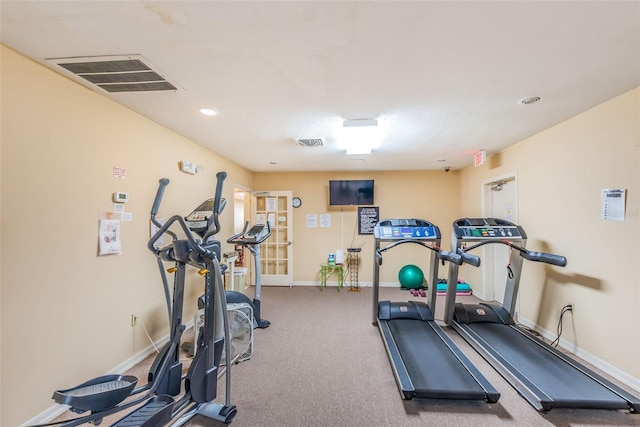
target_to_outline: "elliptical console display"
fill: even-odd
[[[202,203],[187,216],[184,218],[190,230],[203,237],[209,228],[210,228],[217,217],[222,211],[226,205],[226,200],[221,197],[219,211],[214,213],[215,205],[215,198],[211,198],[206,200]]]
[[[234,243],[239,243],[240,239],[247,243],[257,244],[261,243],[269,237],[270,233],[269,227],[263,224],[256,224],[239,238],[231,241]]]

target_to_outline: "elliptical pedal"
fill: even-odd
[[[171,419],[174,403],[174,399],[168,395],[160,395],[155,397],[142,406],[115,423],[111,427],[151,427],[167,425]]]
[[[56,403],[62,404],[70,406],[73,412],[80,413],[87,411],[97,412],[106,410],[114,407],[128,397],[136,385],[138,380],[135,376],[115,375],[106,375],[91,380],[74,387],[68,389],[55,391],[52,397]]]

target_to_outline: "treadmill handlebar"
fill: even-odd
[[[459,254],[452,252],[443,250],[437,246],[432,246],[425,243],[421,241],[412,239],[406,239],[402,240],[396,241],[389,245],[383,248],[379,248],[375,250],[375,259],[378,265],[382,265],[383,258],[382,253],[392,248],[402,244],[410,243],[417,244],[437,253],[439,258],[444,261],[448,261],[460,266],[463,262],[463,257]],[[478,258],[473,255],[467,255],[472,258]]]
[[[503,244],[518,251],[521,256],[525,259],[536,262],[542,262],[548,264],[564,267],[567,265],[567,261],[566,257],[559,255],[548,253],[527,250],[526,248],[519,246],[508,240],[485,240],[464,249],[458,248],[457,253],[464,257],[471,255],[466,252],[487,244]],[[464,259],[464,261],[472,265],[479,266],[480,261],[478,258],[478,265],[476,265],[470,260]]]
[[[567,261],[566,257],[559,255],[547,253],[531,251],[525,251],[521,252],[521,256],[526,259],[530,261],[535,261],[563,267],[567,266]]]
[[[481,259],[476,255],[470,254],[466,252],[459,248],[457,252],[460,257],[461,257],[462,263],[466,263],[471,265],[475,267],[479,267],[481,263]]]
[[[461,255],[460,254],[452,253],[454,252],[440,250],[438,253],[439,258],[444,261],[448,261],[453,263],[457,265],[461,265],[463,263],[463,259]]]

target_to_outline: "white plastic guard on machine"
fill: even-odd
[[[246,280],[246,276],[248,273],[248,268],[235,268],[234,271],[233,283],[231,284],[228,282],[230,281],[229,274],[229,270],[225,271],[225,289],[243,293],[245,288]]]
[[[248,303],[228,303],[227,308],[231,338],[232,358],[240,355],[238,362],[246,360],[252,356],[253,350],[253,309]],[[204,309],[199,309],[194,318],[194,339],[196,341],[201,328],[204,326]],[[221,361],[221,365],[225,364],[224,351]]]

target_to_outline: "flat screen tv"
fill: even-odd
[[[374,205],[374,180],[329,180],[329,205],[333,206],[356,205],[354,206],[370,205]]]

